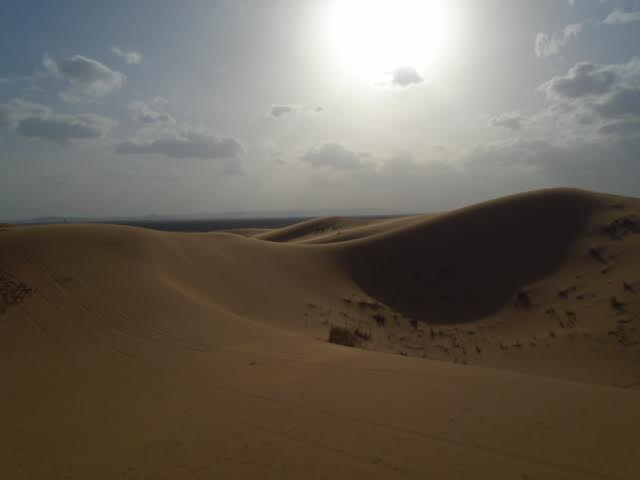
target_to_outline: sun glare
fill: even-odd
[[[409,67],[421,72],[428,70],[442,53],[448,28],[447,13],[442,0],[336,0],[331,21],[331,36],[336,53],[345,64],[358,76],[368,81],[378,81],[385,78],[395,69]]]

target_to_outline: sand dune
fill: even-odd
[[[172,233],[109,225],[70,225],[8,228],[0,231],[0,406],[0,478],[448,478],[636,478],[639,468],[640,399],[640,200],[565,189],[554,189],[513,196],[438,215],[369,221],[318,219],[278,230],[196,234]],[[348,348],[326,342],[332,325],[353,331],[361,348]]]
[[[314,238],[338,233],[342,230],[349,229],[375,222],[375,220],[359,219],[350,219],[338,217],[326,217],[309,220],[286,227],[269,231],[256,236],[258,239],[276,242],[298,242]]]
[[[319,244],[336,243],[365,237],[395,229],[408,224],[423,222],[429,216],[417,216],[397,217],[377,219],[349,219],[337,217],[330,217],[314,219],[287,227],[259,233],[256,238],[269,241],[308,244]]]

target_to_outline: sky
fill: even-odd
[[[0,219],[7,221],[46,216],[96,217],[260,211],[298,211],[363,209],[390,212],[434,212],[524,190],[556,186],[571,186],[640,197],[640,0],[253,0],[186,1],[0,0]]]

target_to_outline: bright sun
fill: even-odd
[[[430,67],[442,53],[448,28],[448,20],[444,6],[444,0],[337,0],[332,13],[330,34],[334,42],[333,46],[344,63],[358,76],[368,81],[378,81],[383,79],[396,69],[409,67],[421,72]]]

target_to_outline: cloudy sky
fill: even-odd
[[[640,0],[397,0],[149,1],[25,0],[0,4],[0,218],[5,220],[42,216],[100,216],[265,210],[370,209],[414,212],[439,210],[526,189],[566,185],[640,196]]]

